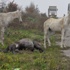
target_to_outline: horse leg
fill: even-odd
[[[47,37],[45,36],[47,36],[47,32],[48,31],[44,30],[44,47],[46,50],[46,41]]]
[[[4,46],[4,36],[5,28],[3,26],[1,29],[1,40],[0,41],[3,46]]]
[[[48,45],[51,46],[51,41],[50,43],[49,35],[47,35],[47,37]]]
[[[51,44],[48,33],[48,28],[46,29],[44,29],[44,48],[46,48],[46,41],[48,41],[48,45],[51,46]]]
[[[63,48],[64,42],[64,29],[62,29],[61,34],[61,48]]]
[[[64,29],[64,38],[65,40],[66,29]],[[66,46],[64,42],[66,41],[63,42],[65,49],[66,47]]]

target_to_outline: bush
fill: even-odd
[[[32,2],[29,7],[28,5],[25,9],[25,12],[23,12],[23,17],[22,15],[23,21],[23,28],[26,29],[35,29],[43,31],[43,24],[46,19],[47,21],[47,18],[46,13],[40,13],[37,5],[36,7]]]

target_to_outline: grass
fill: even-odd
[[[45,50],[43,51],[45,52],[41,53],[40,52],[36,50],[33,52],[27,51],[23,51],[23,53],[12,54],[11,52],[7,53],[4,53],[0,52],[0,70],[13,70],[17,68],[20,68],[20,70],[70,70],[70,59],[62,55],[62,52],[61,54],[59,46],[57,46],[55,45],[55,41],[54,37],[51,38],[52,44],[53,45]],[[16,30],[12,29],[9,28],[5,34],[5,45],[4,47],[0,45],[1,48],[5,48],[10,44],[14,42],[23,38],[30,38],[38,41],[41,42],[43,48],[43,33],[39,31],[33,30],[24,30],[18,29],[20,30],[14,29]]]

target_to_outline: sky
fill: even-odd
[[[70,0],[15,0],[14,2],[18,4],[20,7],[21,5],[24,11],[25,7],[29,6],[31,2],[38,6],[39,9],[41,13],[45,13],[48,14],[48,7],[51,6],[57,6],[58,9],[57,14],[58,17],[62,17],[65,13],[67,16],[68,9],[68,5],[70,2]],[[9,2],[13,0],[7,0]]]

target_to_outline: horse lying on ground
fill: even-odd
[[[10,22],[17,18],[18,18],[21,23],[22,21],[21,15],[22,17],[21,12],[22,11],[17,10],[17,11],[5,13],[0,13],[0,42],[3,46],[4,44],[4,33],[6,29]]]
[[[36,49],[40,51],[41,52],[43,52],[43,49],[42,49],[40,44],[36,41],[32,41],[31,39],[24,38],[26,39],[22,39],[17,42],[15,42],[15,43],[8,46],[4,51],[5,52],[12,51],[10,52],[15,53],[17,49],[18,51],[22,50],[27,50],[34,51]]]

